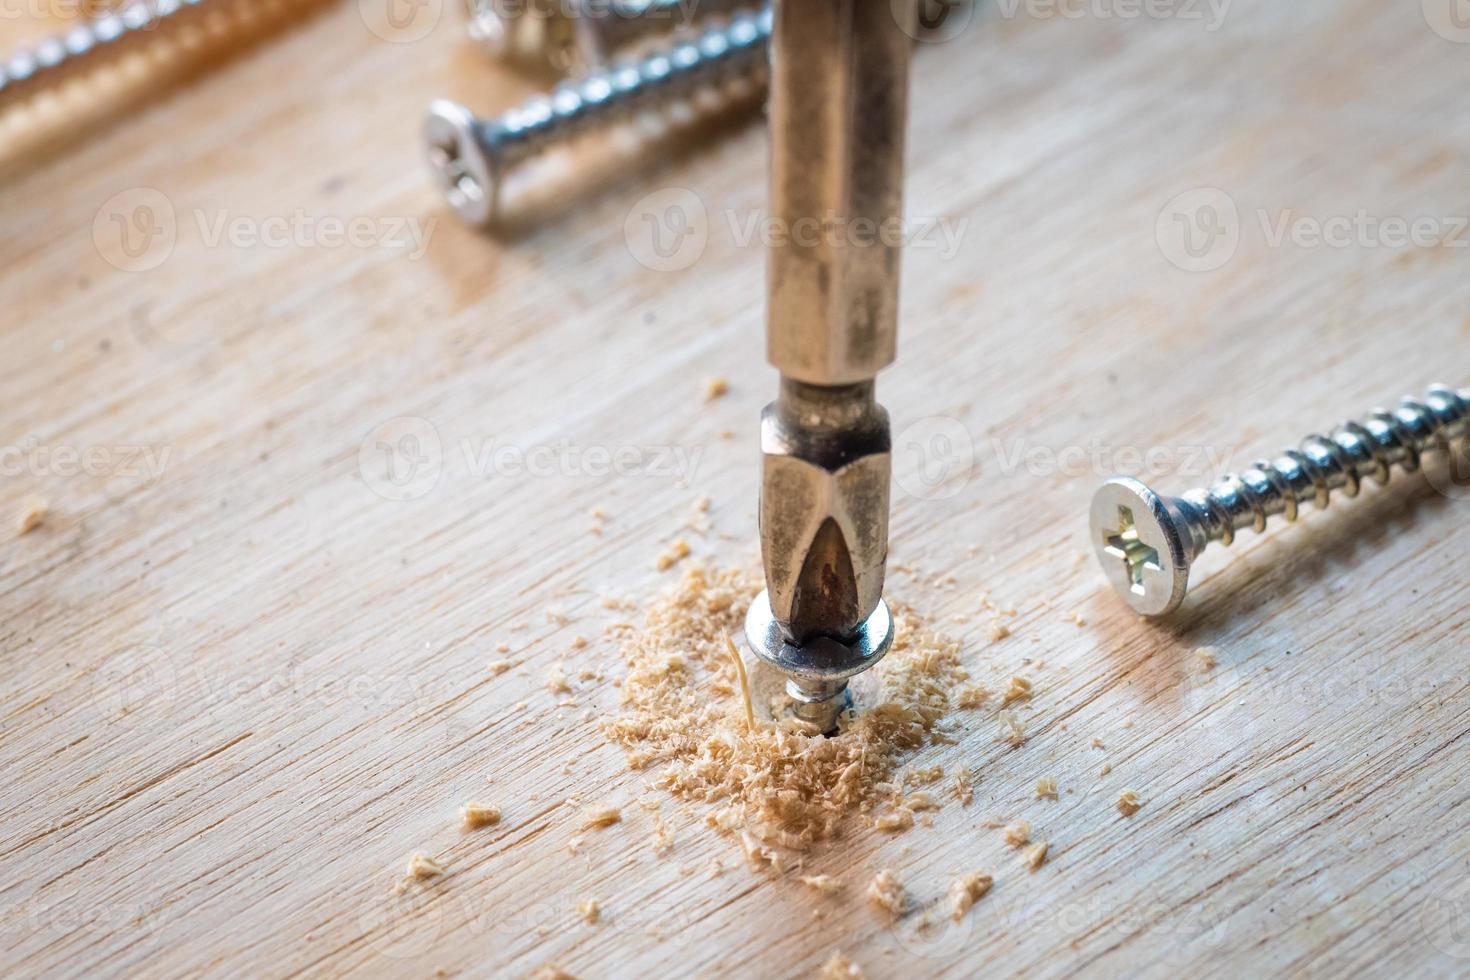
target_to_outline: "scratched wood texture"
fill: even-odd
[[[987,713],[913,761],[976,767],[976,799],[896,838],[861,829],[806,862],[850,883],[827,907],[800,885],[749,872],[696,808],[662,804],[676,847],[656,856],[644,787],[595,727],[618,698],[603,597],[648,598],[680,573],[655,571],[654,556],[682,536],[700,561],[753,563],[757,413],[775,386],[761,355],[763,251],[748,222],[764,205],[764,133],[752,120],[642,157],[614,138],[576,150],[557,209],[497,240],[457,226],[426,179],[415,136],[425,102],[449,94],[487,113],[516,103],[538,84],[485,63],[463,38],[458,11],[435,2],[400,10],[396,29],[367,4],[330,5],[186,82],[138,87],[108,114],[83,97],[6,125],[9,165],[0,198],[4,538],[0,555],[0,963],[7,974],[523,975],[550,961],[581,977],[810,975],[838,948],[871,975],[1463,975],[1470,965],[1467,775],[1470,503],[1444,470],[1409,477],[1202,559],[1190,601],[1172,622],[1146,624],[1120,607],[1085,552],[1088,495],[1109,471],[1151,466],[1161,489],[1180,491],[1351,415],[1441,381],[1470,386],[1470,232],[1469,44],[1444,3],[1242,1],[1128,18],[1129,4],[985,8],[956,39],[922,46],[915,60],[907,212],[923,221],[905,258],[901,355],[880,386],[899,433],[892,538],[891,590],[961,636],[975,661],[1035,679],[1024,747],[1003,745]],[[990,870],[997,885],[959,928],[918,928],[956,872]],[[865,881],[892,867],[920,907],[893,925],[861,901]],[[1028,818],[1052,855],[1031,874],[987,822]],[[625,821],[567,852],[583,818],[568,796],[625,804]],[[560,708],[542,678],[561,659],[609,672]],[[462,833],[456,809],[472,798],[504,807],[501,826]],[[448,874],[394,894],[413,851],[437,856]],[[991,643],[981,595],[1017,607],[1010,638]],[[9,522],[34,498],[50,506],[43,525],[21,537]],[[1395,238],[1396,220],[1427,219],[1419,245]],[[526,669],[486,674],[501,642]],[[709,531],[685,526],[698,497],[710,497]],[[1131,819],[1113,807],[1125,786],[1146,802]],[[1040,776],[1058,779],[1059,802],[1032,798]],[[38,34],[34,20],[8,18],[6,39]],[[604,921],[582,924],[575,903],[599,900]],[[720,375],[731,391],[706,402],[703,379]],[[1218,648],[1212,671],[1192,651]]]

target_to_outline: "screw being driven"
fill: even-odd
[[[1328,507],[1333,491],[1356,497],[1365,478],[1386,484],[1394,467],[1415,471],[1423,453],[1449,446],[1470,432],[1470,391],[1435,385],[1422,403],[1406,397],[1397,409],[1373,411],[1363,422],[1347,422],[1327,436],[1311,435],[1299,447],[1219,479],[1207,489],[1194,489],[1179,497],[1161,497],[1137,479],[1113,477],[1094,494],[1089,522],[1094,549],[1111,583],[1130,606],[1145,616],[1164,615],[1178,608],[1186,595],[1190,565],[1211,541],[1230,546],[1237,531],[1247,527],[1263,532],[1270,517],[1280,514],[1295,522],[1302,502],[1310,500],[1319,510]]]
[[[727,26],[628,65],[598,72],[573,83],[565,83],[550,93],[492,120],[479,119],[461,104],[439,99],[430,104],[424,125],[424,138],[429,163],[437,184],[457,214],[472,224],[485,225],[497,220],[502,181],[508,169],[543,151],[590,130],[626,120],[645,108],[669,106],[690,99],[702,90],[740,82],[755,88],[763,85],[767,71],[766,51],[771,29],[770,11],[734,17]]]
[[[833,733],[850,701],[848,679],[878,663],[894,642],[894,621],[883,598],[890,513],[891,444],[889,416],[876,400],[875,378],[896,356],[900,251],[897,242],[842,234],[862,224],[881,229],[901,222],[912,22],[897,15],[914,9],[871,0],[776,0],[769,124],[771,137],[770,214],[786,230],[814,221],[829,232],[816,242],[799,243],[795,234],[769,248],[767,278],[767,358],[781,374],[778,397],[761,415],[762,468],[759,523],[766,589],[754,599],[744,622],[746,641],[757,657],[786,675],[795,715],[822,733]]]

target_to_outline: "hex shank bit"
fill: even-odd
[[[882,597],[886,562],[891,460],[888,417],[874,399],[874,378],[895,356],[899,248],[889,230],[900,221],[909,62],[913,7],[866,0],[778,0],[773,7],[771,105],[771,216],[784,233],[768,254],[767,358],[781,373],[780,395],[763,413],[761,429],[763,464],[759,521],[766,586],[746,617],[746,637],[756,655],[786,673],[797,716],[830,733],[848,702],[847,679],[877,663],[892,642],[892,619]]]

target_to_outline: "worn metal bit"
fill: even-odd
[[[1395,410],[1374,410],[1364,421],[1345,423],[1328,436],[1310,435],[1297,450],[1288,450],[1273,459],[1259,461],[1238,474],[1225,475],[1207,489],[1194,489],[1179,497],[1161,496],[1135,478],[1113,477],[1094,495],[1089,516],[1093,547],[1111,584],[1132,608],[1146,616],[1166,615],[1179,607],[1187,592],[1190,566],[1212,541],[1228,547],[1242,528],[1263,532],[1270,517],[1280,514],[1295,522],[1302,502],[1310,500],[1319,509],[1326,509],[1335,490],[1355,498],[1365,478],[1386,484],[1395,466],[1411,472],[1419,468],[1421,454],[1437,449],[1450,449],[1454,440],[1470,436],[1470,391],[1435,385],[1422,403],[1406,397]]]
[[[511,3],[504,0],[466,0],[470,36],[496,60],[536,70],[579,75],[606,67],[618,52],[647,39],[693,27],[698,22],[761,7],[761,0],[525,0]]]
[[[132,48],[161,28],[174,30],[219,8],[230,0],[136,0],[114,12],[86,20],[60,35],[44,39],[32,47],[19,49],[0,65],[0,103],[5,103],[95,68],[104,58],[118,55]]]
[[[847,679],[875,665],[893,643],[893,621],[883,597],[888,535],[891,458],[888,413],[875,401],[874,378],[895,356],[899,253],[892,236],[871,233],[900,221],[911,27],[898,12],[905,6],[867,0],[778,0],[774,8],[770,109],[771,157],[771,216],[787,232],[768,253],[767,358],[781,373],[779,396],[762,414],[763,466],[759,518],[766,588],[753,603],[744,622],[747,641],[758,657],[785,673],[797,716],[830,734],[851,702]]]
[[[586,132],[625,120],[645,109],[666,107],[688,100],[702,90],[740,82],[754,89],[764,82],[767,69],[766,50],[771,31],[771,14],[767,11],[734,17],[726,26],[627,65],[595,73],[576,82],[562,84],[546,97],[539,97],[493,120],[478,119],[464,106],[445,99],[431,103],[423,126],[427,157],[437,184],[455,211],[470,224],[487,225],[498,219],[502,181],[508,169],[550,148]]]

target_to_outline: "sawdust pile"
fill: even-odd
[[[747,724],[737,671],[727,652],[726,638],[741,628],[743,613],[761,586],[758,574],[692,565],[673,588],[649,604],[644,625],[614,627],[628,671],[623,683],[621,712],[604,724],[609,739],[626,750],[631,768],[656,772],[658,784],[683,799],[718,805],[708,820],[722,832],[752,834],[763,842],[797,850],[839,834],[849,818],[901,800],[902,788],[891,781],[904,756],[927,745],[951,742],[940,726],[959,687],[967,680],[959,643],[928,628],[908,607],[894,605],[897,636],[890,654],[871,672],[879,687],[839,737],[827,738],[795,719]]]

